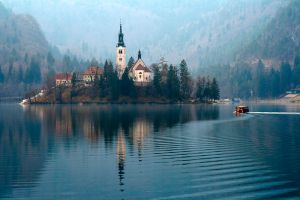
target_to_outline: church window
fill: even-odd
[[[139,76],[140,80],[142,77],[140,74]]]
[[[119,54],[122,54],[122,50],[119,50]]]
[[[119,58],[119,61],[122,61],[122,58]]]

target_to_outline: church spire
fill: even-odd
[[[122,34],[122,22],[120,20],[120,34]]]
[[[124,38],[124,36],[122,32],[122,24],[120,21],[120,30],[118,38],[118,42],[117,47],[125,47]]]
[[[139,49],[138,54],[138,59],[141,59],[141,51]]]

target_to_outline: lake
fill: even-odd
[[[232,114],[234,105],[93,105],[21,106],[14,104],[0,104],[0,199],[102,199],[106,200],[161,199],[300,199],[300,115],[253,115],[249,114],[237,117]],[[299,112],[300,108],[291,106],[252,105],[250,111]]]

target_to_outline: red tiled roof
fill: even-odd
[[[145,67],[140,64],[134,69],[137,70],[141,70],[147,72],[151,72],[151,70],[147,67]]]
[[[72,79],[72,75],[69,73],[59,73],[55,75],[55,79],[58,80],[71,80]]]
[[[144,70],[144,68],[140,63],[136,68],[135,70]]]
[[[84,73],[86,75],[97,75],[95,74],[99,75],[102,75],[104,72],[103,68],[92,66],[88,68]]]

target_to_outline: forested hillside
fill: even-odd
[[[293,62],[293,61],[298,51],[299,54],[300,40],[300,0],[292,0],[288,6],[283,9],[279,10],[277,14],[265,28],[250,44],[240,55],[240,59],[250,59],[260,58],[266,60],[274,60],[269,65],[272,63],[274,64],[283,60]]]
[[[120,19],[122,20],[128,56],[135,56],[139,48],[143,51],[144,59],[146,63],[156,63],[162,55],[171,63],[179,63],[181,59],[185,58],[195,72],[200,67],[223,63],[229,63],[233,61],[241,50],[246,48],[261,32],[273,18],[279,10],[284,9],[288,2],[284,0],[240,0],[236,1],[230,0],[145,0],[141,1],[133,0],[116,0],[112,1],[96,0],[83,1],[79,0],[66,1],[30,0],[22,1],[6,0],[5,4],[19,13],[30,13],[39,21],[49,41],[65,52],[68,48],[74,53],[86,58],[101,58],[103,63],[106,58],[114,60],[114,56]]]
[[[25,91],[30,89],[36,85],[40,84],[43,78],[44,79],[50,71],[53,75],[54,64],[55,60],[51,53],[51,49],[38,24],[32,16],[28,15],[17,15],[7,9],[0,2],[0,96],[15,95],[21,94]]]
[[[274,18],[269,22],[261,33],[250,42],[248,46],[242,48],[240,52],[236,54],[235,62],[221,64],[202,69],[202,73],[209,74],[218,77],[221,84],[222,96],[232,96],[246,98],[271,98],[278,97],[285,94],[285,92],[300,85],[300,1],[296,0],[291,0],[287,6],[277,12]]]

